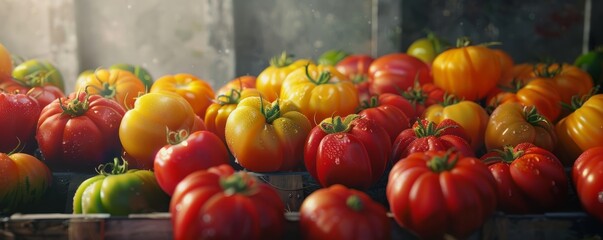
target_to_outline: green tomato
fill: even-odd
[[[123,216],[134,213],[141,213],[167,211],[169,206],[169,196],[162,191],[157,182],[153,172],[148,170],[127,169],[127,161],[120,165],[116,158],[114,162],[104,165],[99,168],[99,175],[90,178],[81,183],[75,193],[73,201],[73,210],[74,214],[107,213],[118,216]],[[106,172],[106,168],[112,168],[112,172]]]
[[[151,88],[151,84],[152,85],[154,80],[153,79],[149,72],[144,68],[140,66],[122,63],[120,64],[116,64],[112,65],[109,69],[119,69],[128,71],[132,73],[142,81],[145,86],[147,90]]]
[[[595,85],[603,85],[603,47],[601,47],[589,52],[585,54],[581,55],[575,60],[574,65],[580,68],[588,73],[592,78]],[[601,91],[600,87],[598,91]]]
[[[318,61],[319,64],[324,65],[329,65],[333,66],[337,64],[340,61],[349,55],[347,52],[340,50],[328,50],[319,56]]]
[[[14,79],[23,85],[30,87],[42,86],[47,85],[53,85],[65,92],[63,77],[59,70],[52,64],[48,61],[35,59],[31,59],[21,63],[14,68],[12,72],[12,75]]]
[[[450,47],[450,44],[443,40],[439,38],[432,33],[428,33],[427,37],[418,39],[411,44],[407,50],[407,54],[418,58],[422,60],[422,61],[431,65],[436,56]]]

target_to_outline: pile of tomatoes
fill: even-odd
[[[393,53],[378,57],[334,51],[325,52],[316,62],[311,59],[294,59],[286,53],[276,56],[258,76],[240,76],[215,89],[206,81],[194,75],[181,73],[153,79],[143,67],[125,64],[83,72],[77,79],[74,92],[65,94],[61,73],[49,62],[37,59],[16,64],[4,46],[0,48],[0,213],[16,212],[39,199],[52,181],[51,171],[73,171],[99,174],[81,183],[74,197],[74,213],[109,213],[115,215],[159,211],[171,211],[175,238],[271,239],[283,235],[285,208],[276,191],[246,172],[307,171],[323,188],[306,197],[300,209],[300,227],[307,238],[386,239],[391,231],[386,212],[391,212],[399,225],[411,230],[423,238],[440,238],[446,234],[463,239],[475,231],[497,210],[509,213],[539,213],[563,209],[567,203],[569,187],[574,186],[585,210],[603,221],[603,156],[603,98],[589,73],[572,64],[545,62],[516,64],[505,51],[459,39],[453,48],[436,37],[417,40],[406,53]],[[388,178],[386,190],[388,209],[373,200],[364,192],[386,174]],[[573,169],[569,177],[565,168]]]

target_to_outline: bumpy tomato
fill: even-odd
[[[438,37],[433,33],[429,32],[426,37],[415,40],[407,49],[406,53],[410,55],[418,58],[427,64],[431,65],[436,56],[449,48],[450,44],[442,39]]]
[[[0,153],[0,187],[0,214],[7,213],[12,213],[16,211],[23,210],[31,206],[30,204],[35,203],[39,200],[50,186],[52,182],[52,174],[48,167],[38,159],[31,155],[23,153],[18,153],[10,154]]]
[[[205,117],[206,109],[211,105],[214,98],[214,91],[209,83],[191,74],[178,74],[174,75],[166,75],[156,80],[151,87],[150,92],[154,92],[167,91],[176,93],[186,99],[193,109],[193,110],[199,117],[203,118]]]
[[[225,129],[225,136],[228,147],[236,159],[239,165],[251,171],[262,172],[287,171],[298,169],[302,164],[302,156],[305,139],[311,128],[311,123],[304,115],[299,112],[295,106],[283,100],[271,103],[259,97],[249,97],[240,101],[236,109],[232,111],[226,122]]]
[[[409,117],[401,109],[394,105],[386,103],[380,100],[387,98],[387,94],[391,98],[397,98],[401,101],[406,101],[408,107],[412,110],[412,106],[401,96],[389,93],[380,94],[379,98],[375,97],[371,97],[370,102],[365,102],[364,105],[358,115],[374,121],[386,131],[390,137],[390,141],[393,142],[400,132],[410,127]]]
[[[127,71],[135,75],[138,79],[142,81],[147,91],[144,92],[146,92],[150,89],[153,83],[153,78],[149,72],[144,68],[142,66],[123,63],[119,63],[121,64],[115,64],[109,67],[109,69],[119,69]]]
[[[65,91],[64,85],[64,81],[61,73],[53,64],[47,61],[43,60],[31,59],[20,64],[15,67],[12,72],[12,75],[15,80],[28,87],[49,85],[53,85],[61,89],[61,91]]]
[[[588,73],[577,67],[569,64],[542,64],[536,64],[535,69],[532,73],[534,77],[541,77],[550,79],[554,82],[560,95],[562,101],[567,104],[571,104],[572,97],[577,95],[580,96],[590,93],[593,88],[593,81],[591,77]]]
[[[16,149],[23,149],[27,152],[33,152],[37,145],[35,140],[36,126],[40,115],[41,109],[35,99],[27,95],[19,93],[8,93],[0,91],[0,132],[2,133],[2,137],[0,137],[0,152],[11,152]]]
[[[13,64],[12,65],[11,55],[7,49],[6,50],[5,46],[0,43],[0,81],[5,76],[10,76],[12,72]]]
[[[106,70],[108,69],[97,69],[94,73],[83,75],[83,77],[78,78],[75,84],[75,90],[81,92],[85,91],[90,94],[103,96],[102,97],[114,100],[126,109],[131,109],[134,105],[136,98],[140,95],[145,93],[145,87],[142,81],[133,74],[127,71],[118,69]]]
[[[245,98],[253,96],[256,97],[260,96],[259,90],[252,88],[248,88],[241,91],[232,88],[229,94],[222,95],[218,95],[213,103],[207,108],[206,113],[204,120],[205,125],[208,131],[210,131],[216,134],[226,143],[225,132],[226,122],[231,113],[237,106],[240,101]]]
[[[525,106],[532,106],[536,108],[540,114],[546,117],[550,122],[555,122],[561,112],[561,99],[556,87],[553,82],[540,78],[535,78],[524,84],[522,80],[513,81],[510,86],[504,86],[493,90],[487,100],[488,104],[487,108],[494,109],[501,104],[509,102],[517,102]]]
[[[311,239],[352,240],[356,239],[360,240],[373,239],[375,240],[391,238],[391,224],[384,207],[370,198],[366,193],[356,190],[347,188],[341,185],[334,185],[328,188],[322,188],[310,194],[303,202],[300,209],[300,217],[299,224],[303,239]]]
[[[184,129],[190,132],[194,132],[205,129],[202,119],[197,116],[188,102],[182,97],[176,93],[164,91],[166,92],[148,93],[138,98],[135,103],[134,108],[127,111],[119,125],[119,138],[125,151],[131,157],[130,164],[139,169],[151,169],[156,155],[159,150],[168,143],[166,129],[173,130],[177,130]]]
[[[270,60],[270,66],[263,70],[257,77],[256,83],[256,87],[258,91],[262,93],[262,97],[266,99],[271,102],[275,100],[280,97],[282,85],[286,77],[292,72],[297,69],[305,66],[311,63],[311,61],[307,59],[300,59],[294,61],[285,51],[279,56],[275,57]]]
[[[603,194],[603,147],[593,147],[595,148],[590,148],[583,152],[576,160],[572,168],[572,178],[577,191],[577,194],[584,209],[590,214],[596,217],[599,221],[603,222],[603,202],[601,198]]]
[[[371,56],[367,55],[359,54],[354,55],[350,55],[345,58],[339,62],[335,65],[336,69],[344,75],[353,82],[356,87],[358,91],[359,99],[361,102],[369,99],[370,97],[368,77],[369,69],[370,64],[375,60]]]
[[[414,153],[396,163],[390,172],[386,190],[386,194],[391,210],[398,224],[415,232],[421,237],[427,239],[443,238],[444,234],[449,234],[458,238],[466,238],[486,221],[494,212],[496,208],[497,192],[495,180],[486,166],[477,158],[459,156],[451,152],[435,151]]]
[[[392,93],[398,93],[404,91],[413,86],[414,82],[417,81],[421,84],[431,83],[432,81],[429,66],[425,63],[417,58],[403,53],[392,53],[380,57],[371,63],[369,70],[369,85],[371,94]]]
[[[170,202],[170,210],[174,232],[174,239],[243,239],[247,240],[266,239],[279,239],[283,238],[285,220],[284,215],[285,206],[276,191],[268,185],[261,182],[250,174],[244,171],[235,173],[233,168],[228,165],[220,165],[220,166],[192,173],[179,183]]]

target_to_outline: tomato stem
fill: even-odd
[[[101,164],[95,169],[98,174],[107,176],[112,175],[117,175],[125,173],[128,171],[128,163],[127,161],[122,159],[123,164],[119,163],[120,158],[115,157],[117,158],[114,158],[114,162],[112,163]],[[112,171],[107,171],[108,168],[112,169],[110,170]]]
[[[542,124],[550,124],[549,120],[538,112],[536,107],[534,106],[524,106],[523,109],[524,118],[525,118],[527,122],[533,126],[539,126]]]
[[[455,166],[459,159],[459,156],[455,153],[453,157],[451,162],[450,159],[452,154],[453,156],[453,153],[454,149],[450,148],[444,155],[438,156],[434,156],[427,162],[427,166],[433,171],[439,173],[441,172],[450,170],[455,167]]]
[[[63,112],[63,114],[66,114],[72,117],[75,117],[80,116],[87,112],[87,111],[89,107],[89,95],[85,92],[83,93],[76,93],[75,98],[71,100],[67,103],[66,104],[63,102],[63,98],[59,98],[59,100],[60,106]],[[83,96],[84,100],[82,101],[80,100]]]
[[[55,71],[56,70],[49,70],[51,71],[43,70],[37,70],[27,75],[22,79],[20,79],[23,84],[28,87],[43,86],[44,86],[48,79]]]
[[[255,178],[247,173],[243,171],[237,172],[227,177],[220,180],[220,184],[225,194],[229,196],[236,194],[243,194],[250,191],[256,183]]]
[[[442,106],[445,107],[453,105],[458,103],[462,100],[457,97],[453,94],[445,93],[443,97],[443,101],[441,103]]]
[[[222,106],[230,104],[236,104],[240,101],[241,93],[239,90],[232,88],[229,95],[223,94],[220,95],[216,97],[216,102]]]
[[[426,101],[428,98],[428,96],[422,88],[418,79],[418,74],[415,78],[414,82],[413,87],[407,88],[409,89],[403,92],[400,92],[400,95],[411,102],[413,106],[420,105],[424,105]]]
[[[305,73],[307,77],[310,81],[316,85],[320,85],[328,83],[331,78],[331,73],[328,71],[322,71],[316,80],[311,77],[308,70],[310,64],[307,64],[305,67]]]
[[[166,139],[168,144],[172,145],[176,145],[187,139],[189,135],[189,131],[185,129],[181,129],[177,131],[172,131],[166,126]]]
[[[378,107],[379,105],[379,101],[377,96],[370,96],[372,97],[368,100],[366,100],[362,101],[362,103],[360,107],[360,111],[361,110]]]
[[[363,210],[364,206],[364,204],[358,195],[354,194],[353,194],[346,199],[346,205],[353,210],[357,212],[359,212]]]
[[[537,63],[533,65],[533,70],[534,74],[538,77],[549,78],[553,78],[555,77],[562,72],[563,68],[563,65],[558,63],[547,62],[544,66],[545,67],[539,68]],[[553,66],[557,66],[554,69]]]
[[[288,52],[284,51],[278,56],[272,57],[269,63],[270,63],[271,66],[275,67],[280,68],[288,66],[293,62],[292,55],[287,54],[287,53]]]
[[[280,107],[278,103],[278,98],[274,103],[273,101],[272,107],[268,107],[264,106],[264,101],[260,95],[259,99],[260,103],[260,111],[264,116],[266,120],[267,123],[270,124],[275,120],[279,118],[280,118]]]
[[[330,134],[336,133],[347,132],[351,129],[352,122],[361,116],[355,114],[351,114],[346,117],[346,118],[342,120],[341,116],[336,116],[331,118],[331,123],[326,122],[322,122],[319,126],[325,133]]]

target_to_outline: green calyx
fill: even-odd
[[[256,182],[252,176],[242,170],[241,172],[237,172],[227,177],[220,180],[220,185],[226,195],[230,196],[236,194],[246,194],[250,193],[254,189]]]
[[[505,92],[516,93],[524,87],[526,85],[522,80],[515,78],[514,77],[510,83],[510,86],[506,86],[500,85],[498,87]]]
[[[336,133],[347,132],[351,129],[351,123],[355,120],[359,118],[360,116],[355,114],[351,114],[346,117],[346,118],[342,120],[341,116],[336,116],[331,118],[331,123],[326,122],[322,122],[319,126],[325,133],[330,134]]]
[[[281,55],[271,58],[270,62],[269,62],[271,66],[279,68],[288,66],[292,63],[293,63],[292,55],[287,54],[286,50],[281,53]]]
[[[444,107],[450,106],[458,103],[462,100],[455,96],[456,95],[445,93],[443,97],[443,102],[441,102],[441,105]]]
[[[558,63],[554,63],[550,61],[545,62],[545,66],[540,69],[538,68],[538,64],[534,64],[533,66],[533,70],[534,74],[538,77],[547,78],[553,78],[555,77],[563,71],[563,65]],[[551,71],[551,67],[557,65],[557,68],[552,69]]]
[[[346,205],[351,209],[357,212],[363,211],[364,205],[362,201],[358,195],[353,194],[346,199]]]
[[[260,103],[260,111],[265,118],[267,123],[271,124],[276,119],[280,118],[281,114],[280,107],[277,100],[273,103],[271,107],[266,107],[263,102],[264,101],[260,95],[259,99]]]
[[[419,81],[418,80],[416,76],[413,86],[413,87],[403,92],[398,91],[400,95],[409,101],[414,105],[421,105],[425,104],[425,103],[428,98],[428,96],[422,88]]]
[[[448,171],[454,168],[459,159],[459,155],[454,155],[454,157],[451,162],[450,159],[453,151],[452,149],[447,151],[444,155],[432,157],[427,163],[427,166],[434,172],[439,173],[444,171]]]
[[[454,125],[450,125],[442,127],[437,127],[436,123],[432,121],[419,121],[417,122],[417,126],[413,128],[414,133],[417,138],[421,138],[431,136],[439,137],[445,129],[453,127],[455,127]]]
[[[235,104],[239,103],[241,96],[241,91],[238,90],[233,88],[228,95],[222,94],[216,97],[216,102],[222,106],[230,104]]]
[[[95,170],[99,175],[103,175],[107,176],[112,175],[117,175],[125,173],[128,171],[128,162],[122,159],[123,164],[122,162],[120,165],[120,158],[115,157],[113,163],[108,163],[99,165]],[[108,169],[112,169],[109,172]]]
[[[320,85],[328,83],[331,78],[331,73],[328,71],[322,71],[317,79],[312,78],[309,73],[308,68],[309,68],[309,64],[305,66],[305,73],[307,77],[310,81],[316,85]]]
[[[495,149],[494,151],[495,151],[499,154],[499,158],[505,163],[511,163],[516,159],[524,155],[524,151],[515,151],[513,147],[514,146],[506,146],[502,149],[504,150]]]
[[[566,102],[561,102],[561,104],[563,108],[572,112],[578,109],[591,97],[596,93],[597,93],[601,85],[597,85],[586,94],[582,95],[576,95],[572,96],[572,97],[569,104],[565,103]]]
[[[368,100],[366,100],[362,101],[360,108],[360,110],[361,110],[378,107],[379,105],[380,104],[377,96],[370,96],[372,97]]]
[[[544,123],[545,124],[550,124],[548,119],[539,113],[538,112],[535,106],[524,106],[522,112],[523,110],[524,119],[526,119],[526,123],[527,122],[533,126],[538,126]]]
[[[47,81],[50,77],[56,71],[52,70],[48,71],[49,70],[37,70],[27,75],[22,79],[19,80],[26,86],[29,87],[44,86]]]
[[[66,104],[62,102],[64,98],[59,98],[60,106],[64,114],[74,117],[80,116],[84,114],[88,111],[89,107],[89,96],[86,92],[83,101],[80,100],[80,94],[78,93],[75,98],[70,101]]]

